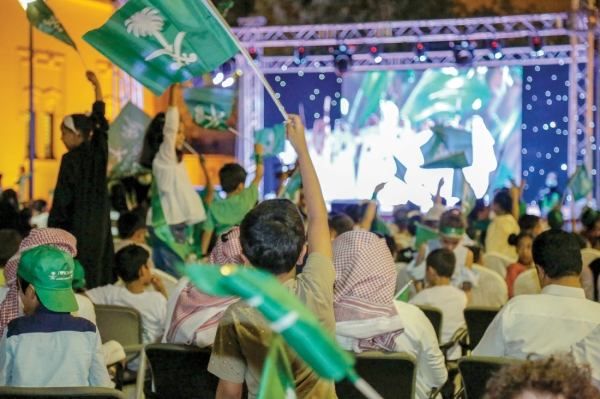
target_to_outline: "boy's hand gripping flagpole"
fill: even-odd
[[[262,82],[286,122],[288,119],[288,115],[280,101],[276,96],[274,91],[267,81],[265,77],[256,64],[246,49],[232,31],[228,24],[210,0],[202,0],[202,3],[204,3],[209,11],[213,16],[221,25],[237,46],[250,66]]]

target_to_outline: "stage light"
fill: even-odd
[[[351,68],[352,64],[352,55],[354,52],[354,48],[342,44],[336,49],[329,49],[333,52],[334,58],[334,65],[336,69],[336,75],[341,76],[347,72]]]
[[[449,45],[453,52],[455,57],[455,62],[460,66],[467,66],[471,64],[473,60],[474,56],[473,51],[477,46],[477,42],[473,41],[469,42],[469,41],[464,40],[459,43],[451,42],[450,41]]]
[[[230,59],[213,71],[213,77],[212,81],[213,85],[217,85],[222,84],[228,79],[233,77],[234,72],[235,68],[235,59]]]
[[[373,62],[377,64],[379,64],[381,63],[383,59],[381,55],[380,54],[380,49],[379,45],[372,45],[369,47],[369,51],[373,59]]]
[[[252,60],[256,61],[259,57],[259,55],[257,50],[255,47],[251,47],[248,49],[248,53],[249,53]]]
[[[223,82],[224,78],[224,74],[221,72],[219,72],[214,76],[213,80],[212,80],[214,85],[218,85]]]
[[[417,43],[414,50],[415,54],[415,58],[414,56],[415,61],[420,62],[425,62],[429,61],[429,60],[426,54],[426,49],[424,43],[418,42],[420,43]]]
[[[229,77],[223,81],[222,86],[222,87],[226,88],[231,86],[235,83],[235,79],[233,77]]]
[[[37,0],[19,0],[19,2],[25,11],[26,9],[27,11],[27,6],[28,4],[36,1]]]
[[[502,50],[502,46],[501,44],[498,40],[494,39],[489,42],[489,48],[490,52],[488,56],[489,60],[495,60],[493,59],[499,60],[503,58]]]
[[[307,62],[307,58],[308,54],[307,50],[305,47],[301,46],[301,47],[296,48],[294,52],[294,63],[298,66]]]
[[[545,55],[545,53],[544,48],[543,50],[544,44],[542,38],[538,36],[536,36],[531,39],[531,46],[533,50],[532,49],[531,55],[534,57],[541,57]]]

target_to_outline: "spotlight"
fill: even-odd
[[[234,72],[235,68],[235,59],[230,59],[213,71],[213,80],[212,78],[213,85],[221,85],[225,86],[225,81],[229,80],[232,76]]]
[[[375,64],[379,64],[381,63],[383,59],[381,55],[380,54],[380,49],[379,45],[372,45],[369,47],[369,51],[373,59],[373,61]]]
[[[306,63],[307,59],[308,53],[305,47],[301,46],[301,47],[296,48],[294,52],[294,62],[296,65],[300,65]]]
[[[347,72],[351,68],[352,64],[352,55],[354,52],[354,48],[350,48],[343,44],[336,49],[330,49],[334,56],[334,65],[336,69],[336,75],[341,76]]]
[[[257,49],[254,47],[250,47],[248,51],[252,59],[252,60],[256,61],[259,57],[259,55]]]
[[[477,46],[477,42],[473,41],[469,42],[469,41],[464,40],[459,43],[451,42],[449,44],[454,54],[455,58],[455,62],[460,66],[466,66],[471,65],[474,57],[473,51]]]
[[[503,58],[502,50],[502,46],[500,42],[499,41],[494,39],[489,42],[489,48],[490,52],[488,56],[489,60],[495,60],[493,59],[499,60]]]
[[[545,55],[545,53],[544,48],[543,50],[544,44],[542,38],[538,36],[536,36],[531,39],[531,46],[533,50],[532,49],[531,55],[534,57],[541,57]]]
[[[416,44],[414,51],[415,55],[414,60],[418,62],[425,62],[429,61],[429,60],[426,54],[426,49],[424,43],[420,42]]]

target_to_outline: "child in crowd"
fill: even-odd
[[[208,256],[209,247],[213,233],[219,236],[229,230],[234,226],[239,224],[247,213],[254,207],[258,200],[258,187],[262,178],[264,173],[263,156],[263,146],[257,142],[254,146],[255,153],[256,169],[255,177],[250,186],[246,188],[245,184],[247,173],[240,164],[227,164],[223,166],[219,172],[219,177],[221,186],[226,195],[226,199],[221,201],[214,202],[209,208],[206,222],[204,223],[201,244],[201,249],[203,257]]]
[[[515,263],[508,266],[507,270],[506,281],[510,298],[514,297],[514,283],[518,276],[525,271],[534,267],[535,265],[533,261],[532,247],[534,238],[530,233],[522,233],[517,236],[513,234],[509,237],[509,244],[515,246],[518,256],[518,261]]]
[[[468,300],[466,294],[459,289],[451,285],[451,279],[455,269],[456,258],[452,250],[441,248],[433,251],[427,256],[426,263],[427,267],[426,278],[428,286],[410,300],[410,304],[419,305],[431,306],[441,310],[443,315],[442,334],[442,344],[450,342],[457,331],[465,325],[465,321],[463,312],[467,305]],[[458,344],[448,352],[447,359],[454,360],[460,357],[460,348]]]
[[[110,387],[111,383],[106,367],[99,333],[95,325],[86,319],[72,316],[70,312],[78,311],[78,305],[71,287],[74,267],[73,258],[67,253],[51,246],[39,246],[23,253],[18,266],[18,277],[19,297],[23,305],[24,317],[19,317],[9,322],[0,344],[0,385],[5,386],[32,387],[64,387],[91,386]]]
[[[332,240],[345,233],[354,230],[354,221],[347,215],[343,213],[333,213],[329,215],[328,221],[331,240]]]
[[[44,200],[35,200],[32,206],[32,211],[31,226],[39,228],[44,228],[48,227],[48,222],[49,214],[47,210],[47,202]]]
[[[145,212],[140,207],[133,210],[122,214],[121,214],[117,222],[118,233],[120,241],[115,241],[114,245],[115,249],[115,253],[127,246],[134,244],[141,246],[150,253],[150,257],[149,261],[151,268],[155,267],[152,261],[152,250],[146,243],[146,235],[148,230],[145,221]]]
[[[411,277],[416,281],[421,281],[425,278],[426,272],[426,265],[425,260],[432,251],[442,248],[452,251],[456,260],[451,279],[451,284],[456,287],[460,288],[469,295],[471,290],[477,283],[478,277],[477,273],[472,271],[473,258],[473,254],[462,242],[466,226],[466,222],[464,218],[458,210],[451,210],[443,213],[440,218],[439,225],[439,238],[423,243],[419,249],[419,253],[415,263],[411,263],[407,269]]]
[[[509,191],[504,189],[495,194],[493,201],[493,210],[496,216],[489,226],[486,235],[485,247],[487,253],[495,252],[503,255],[515,261],[518,259],[515,247],[508,244],[508,239],[511,234],[519,235],[520,229],[517,220],[519,216],[519,187],[514,187]]]
[[[580,217],[583,227],[580,234],[586,241],[587,245],[591,248],[596,249],[600,249],[600,242],[598,238],[600,235],[600,213],[592,208],[586,207],[582,212]]]
[[[151,170],[154,180],[151,201],[152,205],[146,220],[146,224],[153,227],[149,230],[152,241],[154,263],[157,268],[178,277],[176,266],[181,260],[182,255],[178,249],[188,243],[191,236],[191,227],[205,220],[206,216],[204,206],[200,197],[193,187],[189,174],[183,159],[182,147],[185,140],[184,125],[179,116],[178,110],[175,104],[175,93],[179,90],[178,85],[173,85],[170,90],[169,105],[167,112],[157,114],[150,124],[145,135],[140,161],[140,165]]]
[[[543,220],[539,216],[526,214],[520,217],[518,222],[521,233],[525,233],[529,234],[534,238],[543,232],[544,227],[543,224]]]
[[[164,286],[160,277],[152,275],[148,266],[149,254],[145,249],[137,245],[133,244],[120,250],[115,256],[117,275],[125,282],[126,286],[108,285],[89,290],[84,293],[94,304],[103,305],[116,305],[134,308],[140,312],[142,318],[143,332],[143,343],[149,343],[160,342],[164,331],[166,312],[167,296]],[[144,287],[152,284],[157,292],[145,291]]]
[[[315,315],[331,335],[335,332],[335,321],[333,309],[334,296],[333,289],[335,274],[332,262],[331,242],[328,229],[327,211],[317,176],[309,155],[303,126],[299,116],[291,115],[286,125],[288,139],[297,153],[301,169],[308,214],[307,235],[300,212],[290,201],[281,199],[265,201],[250,211],[244,218],[240,226],[240,240],[243,252],[253,266],[273,274],[301,300]],[[218,326],[208,371],[220,378],[216,398],[241,397],[244,380],[247,386],[250,399],[257,396],[263,368],[273,333],[261,313],[242,300],[230,306],[225,312]],[[294,377],[298,398],[317,398],[326,399],[335,398],[335,389],[333,381],[323,380],[301,360],[293,350],[286,349]],[[306,238],[308,241],[308,257],[302,274],[296,275],[296,265],[304,259]]]

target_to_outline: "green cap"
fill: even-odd
[[[82,288],[86,287],[85,276],[85,272],[80,262],[76,259],[74,259],[74,270],[72,286],[73,289]]]
[[[38,246],[23,253],[20,260],[17,273],[20,277],[34,286],[38,297],[41,303],[47,308],[52,311],[59,312],[74,312],[79,310],[78,305],[72,289],[72,283],[74,271],[74,260],[69,254],[54,247],[50,246]]]

